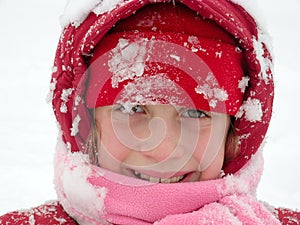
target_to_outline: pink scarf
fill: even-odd
[[[267,207],[257,200],[254,194],[262,172],[263,163],[261,150],[235,175],[228,175],[224,178],[208,181],[188,183],[180,183],[168,184],[152,183],[116,174],[90,164],[86,156],[81,153],[71,153],[63,142],[59,141],[57,148],[55,160],[55,186],[58,197],[66,212],[80,224],[132,224],[136,225],[151,224],[160,225],[181,224],[227,224],[281,224]]]

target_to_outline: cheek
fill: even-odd
[[[197,144],[194,156],[200,164],[200,162],[201,160],[206,151],[207,151],[210,140],[210,128],[206,128],[208,129],[203,129],[199,132]]]
[[[200,181],[216,179],[220,177],[220,174],[223,166],[224,156],[224,151],[220,151],[218,155],[217,155],[213,161],[205,170],[201,172],[200,179],[199,179]]]
[[[101,125],[98,129],[99,136],[98,155],[98,160],[101,167],[112,170],[113,171],[118,172],[121,164],[124,162],[130,152],[120,141],[110,122],[103,121]]]
[[[214,134],[214,132],[212,132],[210,128],[206,128],[208,129],[202,129],[199,134],[199,137],[196,150],[194,156],[196,160],[197,160],[199,164],[199,168],[203,171],[215,164],[215,169],[222,168],[224,156],[225,148],[225,144],[226,136],[225,132]]]

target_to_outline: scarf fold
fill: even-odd
[[[261,150],[239,171],[235,174],[214,180],[197,182],[165,184],[159,183],[153,183],[117,174],[90,164],[87,156],[81,153],[71,153],[62,141],[58,141],[55,159],[55,187],[59,200],[66,212],[80,224],[135,224],[139,225],[148,224],[162,225],[169,224],[280,224],[271,211],[255,198],[255,191],[260,179],[263,167],[262,155]]]

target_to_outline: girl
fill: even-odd
[[[246,10],[249,6],[239,1],[222,0],[218,1],[147,1],[131,0],[105,1],[98,3],[86,3],[78,8],[74,1],[69,1],[62,22],[65,27],[58,46],[51,83],[51,92],[53,108],[61,130],[61,137],[58,141],[55,159],[55,187],[59,200],[27,211],[15,212],[0,217],[1,224],[181,224],[299,224],[300,213],[284,209],[276,209],[256,199],[255,193],[262,171],[262,145],[271,117],[274,92],[272,73],[272,60],[269,50],[267,35],[252,16]]]

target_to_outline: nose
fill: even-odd
[[[181,158],[184,154],[185,151],[184,146],[181,142],[182,142],[182,127],[181,122],[175,109],[172,110],[165,108],[162,110],[157,110],[153,112],[149,118],[148,127],[150,131],[150,138],[144,139],[140,146],[141,152],[145,157],[150,158],[155,161],[159,161],[160,162],[165,160]]]

